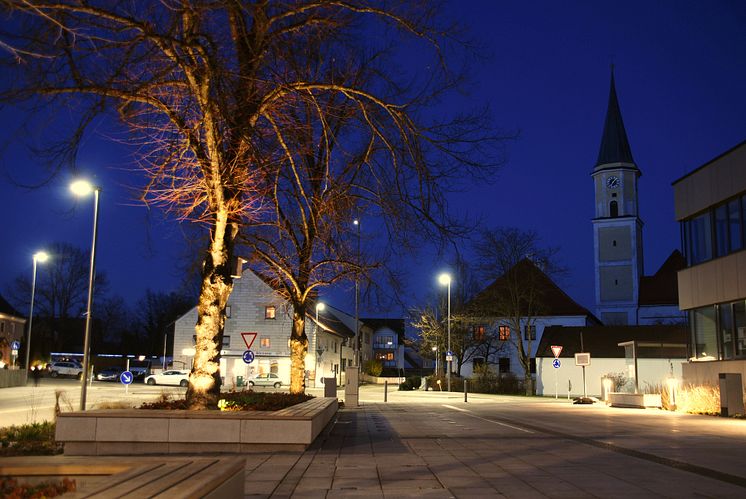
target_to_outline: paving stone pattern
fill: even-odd
[[[246,497],[344,498],[349,497],[392,498],[406,497],[443,498],[516,497],[521,498],[544,497],[569,498],[604,497],[746,497],[746,488],[560,436],[528,430],[441,407],[397,404],[368,404],[359,408],[340,411],[336,423],[305,452],[247,455]]]

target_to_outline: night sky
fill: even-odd
[[[496,125],[507,130],[520,130],[520,138],[509,145],[509,161],[490,185],[477,186],[451,196],[450,203],[454,211],[482,217],[486,225],[518,227],[537,231],[544,244],[560,247],[559,259],[570,271],[558,284],[582,305],[594,308],[592,237],[593,195],[591,173],[597,157],[609,91],[610,64],[614,62],[617,92],[633,156],[642,173],[639,184],[646,275],[654,273],[671,251],[679,247],[679,228],[674,220],[671,182],[746,139],[746,3],[737,0],[701,2],[530,2],[458,1],[446,5],[447,14],[483,45],[491,55],[473,68],[467,94],[443,103],[439,112],[454,113],[463,105],[491,107]],[[97,267],[109,276],[110,290],[132,303],[148,289],[170,292],[181,283],[185,244],[181,228],[135,202],[126,186],[133,183],[127,146],[110,140],[117,130],[100,120],[81,150],[79,168],[96,175],[94,180],[103,187]],[[0,196],[4,218],[0,265],[0,293],[4,294],[18,273],[31,274],[31,254],[52,242],[63,241],[88,249],[91,240],[93,200],[75,200],[67,189],[69,177],[61,176],[52,183],[36,190],[21,189],[10,180],[32,183],[44,177],[42,166],[16,139],[19,109],[7,108],[0,110]],[[422,258],[410,278],[411,306],[437,286],[435,276],[445,263]],[[368,309],[367,314],[396,316],[402,311]],[[31,140],[44,142],[43,132]]]

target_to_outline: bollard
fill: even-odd
[[[387,402],[387,392],[388,384],[387,380],[384,380],[384,402]]]
[[[467,390],[468,380],[466,379],[464,379],[464,401],[465,403],[468,402],[468,388]]]

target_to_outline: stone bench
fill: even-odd
[[[245,460],[233,458],[136,458],[107,459],[94,461],[63,457],[41,458],[17,458],[0,461],[0,475],[16,478],[21,482],[36,483],[46,481],[57,481],[67,478],[76,479],[77,491],[64,496],[73,498],[121,498],[126,497],[149,498],[155,497],[170,498],[201,498],[244,497]]]
[[[653,394],[610,392],[609,395],[609,402],[612,407],[643,408],[653,407],[654,408],[658,408],[662,407],[662,400],[660,394]]]

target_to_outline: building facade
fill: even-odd
[[[21,351],[25,351],[26,346],[24,341],[24,328],[26,320],[0,295],[0,368],[7,366],[11,366],[20,362],[18,360],[21,356]],[[21,343],[21,348],[14,357],[13,353],[12,346],[15,341]]]
[[[233,387],[257,374],[277,373],[285,386],[290,383],[290,336],[292,325],[292,307],[265,282],[253,272],[244,270],[242,277],[236,279],[227,307],[220,366],[221,377],[225,386]],[[307,381],[310,386],[320,385],[322,378],[335,377],[340,382],[344,382],[344,368],[350,363],[353,356],[352,341],[354,333],[327,308],[319,312],[319,319],[316,323],[315,304],[311,304],[306,317],[305,330],[310,343],[306,360]],[[197,310],[195,306],[175,322],[173,361],[175,368],[191,368],[194,355]],[[250,349],[256,356],[251,363],[244,362],[243,353]]]
[[[717,372],[741,372],[746,378],[746,140],[673,183],[676,220],[680,223],[686,268],[678,272],[678,290],[680,309],[688,314],[691,334],[690,362],[684,366],[684,378],[691,382],[717,384]]]

